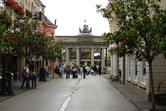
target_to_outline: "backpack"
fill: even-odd
[[[26,69],[28,68],[24,68],[22,73],[22,77],[26,77],[27,75]]]

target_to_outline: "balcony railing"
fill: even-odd
[[[33,15],[33,19],[36,20],[44,20],[47,24],[54,25],[42,12],[35,12]]]

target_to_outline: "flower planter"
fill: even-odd
[[[13,0],[8,0],[4,3],[6,3],[6,6],[10,7],[9,8],[14,10],[18,16],[24,16],[25,14],[25,12],[22,7]]]

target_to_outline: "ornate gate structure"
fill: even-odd
[[[87,66],[93,65],[91,66],[97,65],[101,65],[102,69],[105,65],[105,49],[107,48],[106,44],[102,38],[101,36],[95,36],[91,35],[92,29],[92,28],[89,29],[87,24],[85,24],[83,25],[83,29],[82,31],[80,27],[79,30],[80,34],[76,36],[55,36],[55,40],[58,42],[60,41],[64,44],[66,48],[65,53],[66,51],[65,64],[68,65],[72,62],[76,63],[79,67],[85,65],[83,66],[89,65]]]

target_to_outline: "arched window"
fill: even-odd
[[[33,8],[34,6],[32,1],[31,10],[32,14],[33,12]]]
[[[28,3],[28,10],[30,10],[30,3]]]
[[[25,9],[28,9],[28,5],[27,0],[24,0],[24,5]]]

